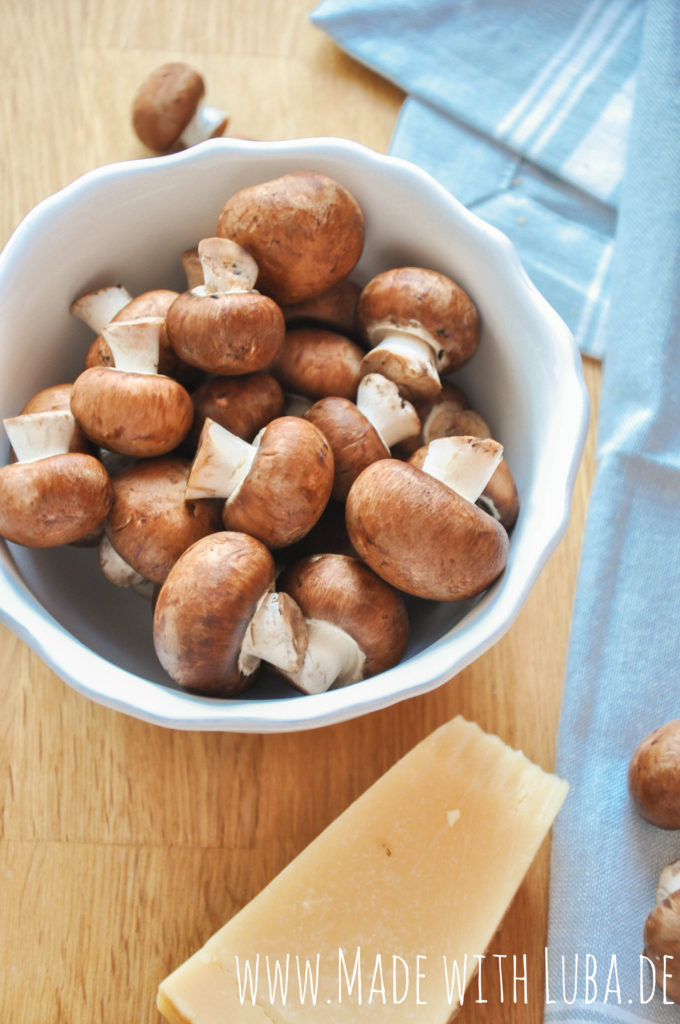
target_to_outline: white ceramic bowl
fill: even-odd
[[[31,395],[48,384],[75,379],[92,338],[91,331],[69,314],[69,305],[76,296],[99,286],[121,282],[134,294],[159,286],[185,288],[179,254],[213,232],[223,202],[238,188],[297,169],[313,168],[331,175],[353,191],[366,215],[366,246],[354,277],[361,281],[390,266],[421,264],[446,272],[468,290],[480,309],[483,330],[478,352],[457,378],[503,444],[521,496],[521,512],[511,539],[509,562],[501,579],[477,601],[459,605],[411,601],[412,637],[405,661],[387,672],[357,684],[318,695],[302,696],[268,674],[238,699],[220,700],[189,695],[174,688],[154,657],[151,608],[145,600],[108,584],[101,576],[95,551],[71,547],[36,551],[3,544],[0,550],[0,615],[64,681],[93,700],[148,721],[175,728],[259,732],[303,729],[351,718],[437,687],[483,653],[509,628],[566,527],[573,484],[585,440],[588,409],[579,356],[569,331],[528,280],[509,241],[458,203],[449,193],[416,167],[343,140],[319,139],[272,143],[216,140],[174,155],[107,166],[91,172],[36,207],[19,226],[0,257],[1,346],[0,351],[0,414],[13,416]]]

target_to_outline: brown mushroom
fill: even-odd
[[[285,400],[281,386],[273,376],[264,371],[237,377],[216,376],[207,380],[194,391],[191,396],[195,411],[193,425],[182,446],[193,458],[205,420],[209,418],[243,440],[251,441],[265,425],[282,414]]]
[[[161,317],[111,323],[103,329],[103,334],[114,356],[115,366],[95,366],[84,370],[74,382],[71,397],[71,409],[86,435],[95,443],[111,451],[127,456],[150,458],[171,452],[186,436],[193,420],[193,406],[188,392],[174,379],[156,372],[159,354],[159,334],[163,321]]]
[[[404,592],[431,600],[454,601],[472,597],[488,587],[505,568],[509,547],[508,534],[498,522],[473,503],[478,495],[479,481],[487,479],[494,463],[488,448],[493,442],[466,439],[488,447],[480,450],[484,471],[478,471],[469,457],[448,459],[448,469],[461,462],[463,471],[454,483],[467,497],[422,469],[395,459],[381,460],[367,467],[357,478],[351,488],[346,503],[346,518],[349,537],[357,553],[382,578]],[[436,456],[431,461],[431,468],[439,472],[447,467],[447,458]]]
[[[655,906],[646,919],[643,931],[644,953],[651,965],[656,986],[663,994],[664,1001],[671,1000],[680,1004],[680,860],[664,868],[660,876],[656,895]]]
[[[308,640],[304,661],[296,672],[282,672],[296,687],[306,693],[321,693],[334,686],[344,686],[380,673],[395,665],[403,656],[409,637],[409,621],[403,597],[356,558],[340,554],[321,554],[308,557],[285,570],[278,580],[279,590],[290,595],[304,614],[308,632]]]
[[[351,273],[360,257],[364,242],[364,218],[356,199],[344,186],[326,175],[312,170],[300,170],[263,183],[241,189],[226,201],[219,216],[216,234],[233,239],[249,251],[256,261],[260,271],[258,287],[283,306],[304,301],[328,290]]]
[[[394,380],[406,396],[413,401],[426,401],[434,397],[441,388],[440,375],[459,369],[470,359],[476,350],[479,338],[479,317],[477,309],[469,295],[454,281],[442,273],[422,267],[399,267],[377,274],[362,290],[357,309],[357,322],[361,335],[372,348],[364,358],[364,373],[378,372]]]
[[[401,397],[395,384],[378,374],[372,374],[363,378],[358,389],[356,404],[342,397],[327,397],[316,402],[305,414],[305,418],[319,428],[327,439],[333,452],[335,472],[332,496],[337,500],[345,501],[352,483],[363,469],[371,463],[390,456],[390,448],[407,437],[419,433],[420,422],[414,407]]]
[[[308,325],[320,326],[338,333],[351,336],[355,333],[356,327],[355,321],[356,309],[361,289],[359,283],[349,278],[345,278],[324,292],[311,298],[283,307],[284,318],[288,327]]]
[[[72,383],[63,383],[49,386],[34,394],[20,410],[18,415],[26,415],[32,413],[59,410],[70,411],[70,399],[72,387]],[[75,423],[69,450],[82,452],[90,454],[94,454],[92,445],[80,427]],[[10,460],[15,461],[16,457],[12,449],[10,449]]]
[[[187,486],[187,499],[226,497],[222,513],[226,529],[250,533],[273,549],[284,547],[301,539],[318,521],[329,499],[333,483],[334,464],[332,452],[326,439],[314,425],[301,418],[282,416],[270,422],[250,445],[209,419],[205,422]]]
[[[175,146],[189,147],[199,142],[223,135],[229,118],[221,109],[200,103],[205,93],[205,83],[199,72],[185,63],[176,61],[166,63],[155,69],[142,81],[134,97],[132,108],[132,124],[139,139],[152,150],[163,152]]]
[[[18,461],[0,468],[0,535],[20,545],[39,548],[57,546],[77,542],[101,525],[109,510],[113,495],[109,475],[101,463],[91,455],[70,450],[76,425],[73,415],[68,410],[58,409],[22,415],[4,420],[6,430]]]
[[[187,690],[216,697],[229,697],[239,693],[254,681],[263,654],[269,654],[293,671],[301,664],[306,647],[307,633],[302,615],[292,600],[273,592],[275,571],[273,559],[265,545],[250,535],[222,531],[200,539],[184,552],[170,571],[158,594],[154,615],[153,638],[157,657],[172,679]]]
[[[627,778],[629,792],[634,808],[641,817],[655,826],[666,829],[680,829],[680,718],[662,724],[640,742],[630,759]]]
[[[106,542],[102,567],[111,582],[120,583],[120,562],[146,580],[159,584],[163,582],[177,559],[190,545],[203,536],[221,530],[220,510],[216,502],[185,500],[185,491],[190,469],[190,461],[173,455],[138,462],[112,477],[113,502],[105,523]],[[117,569],[115,576],[109,568],[113,563]],[[113,560],[111,547],[119,559]],[[123,585],[128,585],[127,578],[123,575]]]
[[[519,513],[519,497],[514,477],[504,456],[477,500],[481,507],[500,522],[508,532],[512,529]],[[437,416],[434,408],[427,421],[427,427],[423,429],[423,435],[428,437],[427,444],[431,440],[449,436],[471,436],[490,439],[492,434],[489,426],[480,414],[470,408],[463,408],[455,410],[450,405],[448,409],[440,409]]]
[[[205,283],[179,295],[167,311],[166,328],[171,347],[183,362],[214,374],[225,375],[241,375],[264,369],[275,357],[284,343],[285,323],[282,312],[275,302],[254,288],[258,275],[257,265],[241,246],[226,238],[210,238],[201,240],[198,247]]]
[[[124,305],[102,327],[114,322],[157,317],[165,318],[169,307],[177,296],[178,292],[168,289],[157,288],[137,295]],[[159,340],[159,355],[158,372],[169,376],[180,377],[186,376],[186,368],[182,368],[179,360],[170,347],[163,324],[160,329]],[[114,366],[113,356],[100,328],[100,331],[86,354],[85,368],[98,365]]]
[[[361,375],[361,369],[364,352],[358,345],[345,336],[324,328],[312,327],[299,327],[288,330],[282,347],[268,369],[287,391],[316,399],[332,395],[354,400]]]

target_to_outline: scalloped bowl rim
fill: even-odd
[[[143,678],[115,665],[77,639],[41,606],[21,577],[3,542],[0,552],[0,619],[19,637],[66,683],[91,700],[153,724],[179,729],[251,732],[290,731],[328,725],[362,715],[434,689],[452,678],[491,647],[510,628],[541,572],[566,531],[575,480],[585,445],[590,411],[579,352],[569,329],[530,281],[509,238],[468,210],[428,174],[410,162],[375,152],[360,144],[343,139],[315,138],[264,143],[227,139],[212,140],[180,153],[112,164],[89,171],[38,205],[23,218],[0,254],[0,290],[32,243],[33,233],[56,212],[121,178],[170,173],[173,167],[242,154],[268,160],[350,161],[355,165],[401,178],[411,189],[425,191],[462,229],[472,234],[496,273],[509,279],[520,311],[542,329],[561,370],[562,406],[570,412],[560,429],[561,444],[551,463],[557,489],[548,489],[531,515],[540,518],[541,531],[527,563],[512,567],[446,635],[399,665],[361,683],[320,694],[258,700],[242,697],[224,701],[192,695]]]

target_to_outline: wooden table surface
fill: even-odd
[[[267,736],[193,733],[159,729],[91,703],[68,688],[17,638],[0,630],[0,908],[0,1020],[14,1023],[159,1022],[154,995],[158,982],[246,902],[328,823],[414,743],[458,712],[499,735],[547,769],[552,766],[580,545],[593,465],[593,426],[575,491],[570,527],[512,629],[491,651],[437,691],[356,721],[304,733]],[[402,99],[400,92],[344,55],[308,21],[311,0],[144,0],[21,0],[1,0],[0,93],[1,242],[36,203],[96,165],[148,156],[130,128],[129,107],[137,84],[151,68],[169,59],[185,59],[204,71],[209,99],[231,110],[230,133],[266,140],[336,134],[386,152]],[[464,1024],[491,1019],[536,1024],[542,1017],[542,966],[547,911],[548,847],[545,843],[488,953],[528,955],[529,1005],[500,1002],[499,980],[489,974],[485,1005],[468,1000],[459,1019]],[[596,411],[600,367],[586,360],[585,371]]]

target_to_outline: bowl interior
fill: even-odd
[[[0,296],[3,306],[3,333],[0,348],[0,413],[12,416],[33,393],[51,383],[72,380],[79,373],[93,333],[69,313],[69,304],[80,294],[106,284],[123,283],[133,295],[154,287],[185,288],[180,254],[214,232],[221,205],[236,189],[295,169],[314,168],[337,178],[355,194],[366,215],[366,246],[354,276],[359,282],[392,265],[421,264],[447,273],[468,290],[479,307],[483,326],[478,353],[456,378],[502,442],[520,492],[521,513],[512,538],[509,566],[500,581],[478,601],[455,605],[411,600],[412,637],[406,661],[381,677],[313,698],[300,696],[266,672],[241,701],[215,701],[178,693],[156,660],[151,637],[152,610],[146,600],[107,584],[99,570],[96,552],[76,547],[38,551],[3,545],[0,609],[5,620],[37,649],[59,675],[95,699],[162,724],[200,728],[269,729],[303,727],[350,716],[436,685],[474,659],[507,628],[564,528],[573,478],[582,451],[587,414],[579,363],[569,331],[530,285],[508,241],[465,210],[426,175],[405,163],[335,139],[271,144],[218,140],[177,155],[117,165],[90,173],[35,209],[20,226],[0,258]]]

